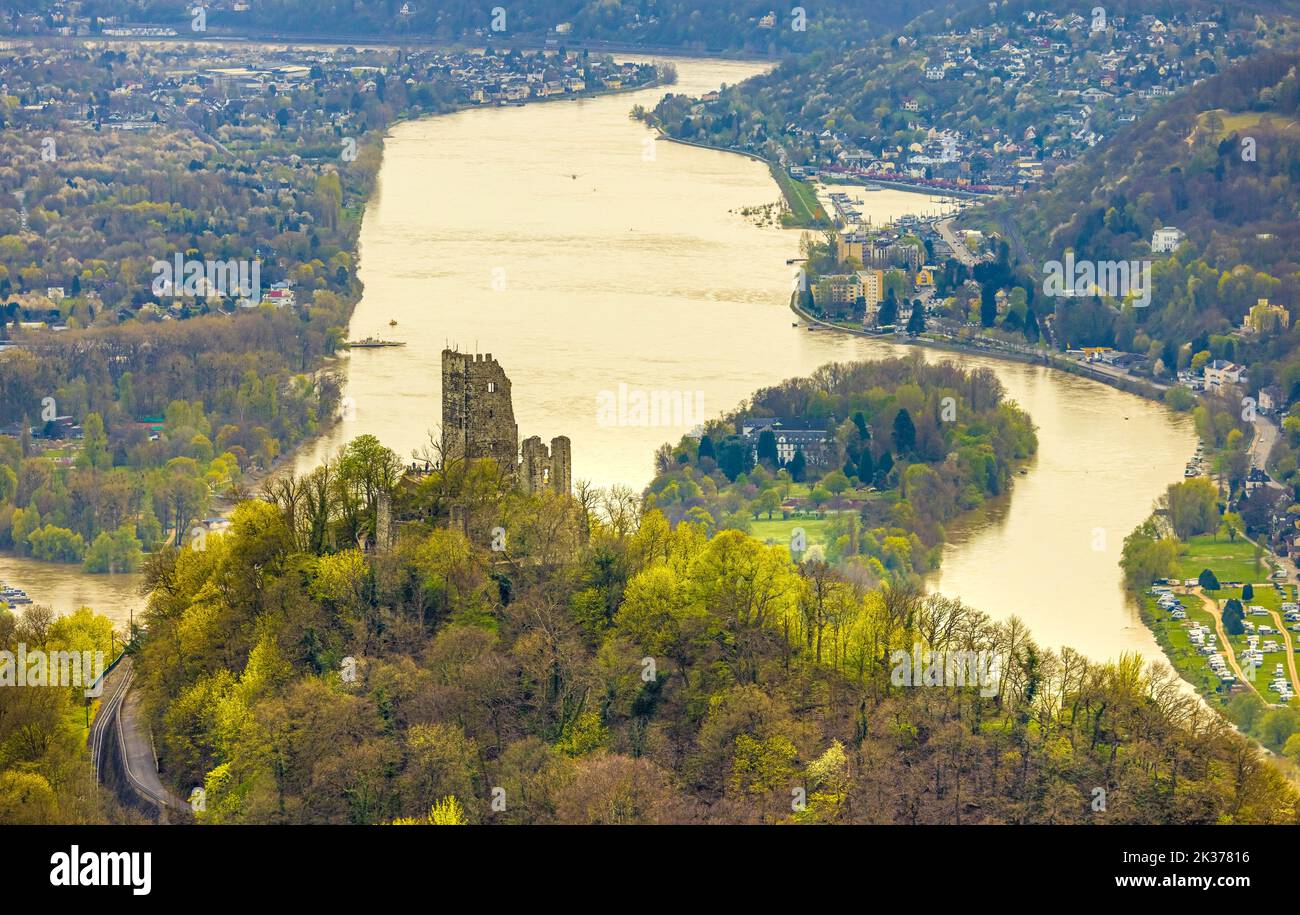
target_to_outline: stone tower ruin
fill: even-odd
[[[521,483],[529,492],[539,492],[548,489],[567,494],[571,489],[571,449],[570,440],[564,436],[553,438],[549,450],[538,435],[525,440],[522,445]]]
[[[521,462],[517,425],[514,418],[510,381],[492,355],[466,354],[447,348],[442,354],[442,442],[443,460],[493,458],[501,469],[514,477],[519,486],[529,492],[553,491],[568,494],[571,490],[571,443],[566,436],[553,437],[549,449],[537,435],[523,441]]]
[[[443,460],[494,458],[502,470],[511,474],[517,466],[518,430],[513,413],[510,382],[499,364],[490,355],[465,354],[446,348],[442,354],[442,440]]]

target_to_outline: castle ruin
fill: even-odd
[[[490,354],[468,354],[445,348],[442,354],[442,452],[444,464],[454,460],[492,458],[502,470],[514,477],[519,486],[529,492],[553,491],[568,494],[571,489],[571,447],[569,438],[561,436],[552,439],[549,449],[537,435],[524,440],[521,461],[517,427],[513,411],[510,381],[499,364]]]

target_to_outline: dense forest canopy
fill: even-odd
[[[678,0],[546,0],[519,5],[474,3],[464,0],[363,2],[359,0],[260,0],[245,12],[211,9],[207,21],[213,30],[265,31],[329,37],[388,36],[450,41],[499,37],[539,40],[548,36],[564,41],[595,41],[677,47],[697,51],[741,51],[753,54],[779,54],[844,43],[865,28],[892,29],[940,4],[933,2],[888,2],[884,0],[834,0],[806,8],[798,29],[790,8],[776,10],[765,0],[709,0],[688,3]],[[127,22],[172,24],[178,30],[190,28],[192,6],[181,0],[150,0],[141,4],[124,0],[90,0],[81,6],[82,16],[121,17]],[[47,13],[50,4],[43,0],[19,0],[10,16],[14,22],[21,12]],[[762,18],[775,11],[774,23],[764,24]]]
[[[1017,619],[1001,622],[902,579],[877,584],[817,558],[795,559],[788,548],[684,518],[676,523],[624,490],[524,495],[492,461],[454,462],[410,478],[383,444],[365,436],[306,478],[278,480],[261,500],[240,504],[228,533],[208,538],[205,549],[158,550],[147,564],[152,595],[137,665],[165,765],[180,792],[205,787],[204,822],[354,823],[417,822],[553,823],[771,822],[906,823],[1151,822],[1291,822],[1296,816],[1295,794],[1247,741],[1184,692],[1166,669],[1129,656],[1108,665],[1038,646]],[[893,406],[882,385],[913,386],[921,402],[950,389],[981,408],[966,424],[994,424],[1005,409],[990,378],[897,361],[877,368],[828,366],[813,383],[791,382],[755,396],[755,404],[795,411],[857,399],[876,421]],[[979,680],[945,682],[935,651],[999,659]],[[1109,793],[1104,812],[1089,804],[1097,786]],[[389,503],[396,530],[382,529]]]
[[[660,451],[659,471],[645,492],[646,505],[662,511],[673,523],[685,519],[710,529],[750,530],[749,518],[780,511],[797,484],[807,484],[813,504],[831,508],[827,555],[833,561],[844,560],[870,580],[909,581],[937,566],[945,523],[1007,490],[1015,464],[1036,452],[1037,442],[1030,418],[1005,398],[1001,384],[988,369],[965,372],[950,361],[932,365],[917,358],[826,365],[807,378],[793,379],[756,392],[744,408],[706,425],[704,437],[684,437],[676,447]],[[764,454],[760,440],[756,461],[746,455],[733,467],[728,454],[741,420],[767,416],[800,421],[827,432],[827,446],[815,466],[799,455],[785,463]]]

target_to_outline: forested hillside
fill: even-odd
[[[1290,307],[1300,300],[1300,264],[1295,255],[1300,237],[1295,186],[1300,177],[1300,156],[1296,142],[1300,92],[1295,69],[1300,55],[1282,54],[1252,58],[1204,82],[1126,129],[1112,142],[1057,173],[1055,186],[1023,201],[993,205],[994,212],[1007,213],[1035,264],[1058,258],[1070,247],[1081,260],[1150,257],[1152,231],[1163,225],[1177,226],[1189,237],[1176,256],[1155,255],[1153,304],[1121,315],[1113,311],[1090,330],[1067,334],[1077,344],[1112,341],[1127,349],[1136,333],[1178,347],[1203,334],[1221,335],[1237,325],[1260,296]],[[1300,340],[1294,332],[1270,337],[1248,351],[1227,351],[1228,341],[1220,341],[1218,355],[1250,357],[1252,362],[1286,358]],[[1255,373],[1261,386],[1291,370],[1262,368]],[[1077,326],[1068,309],[1056,309],[1063,328]]]
[[[208,537],[205,550],[160,551],[150,562],[148,632],[137,660],[164,766],[182,794],[204,787],[203,823],[532,823],[809,822],[841,823],[1294,822],[1296,794],[1246,740],[1183,691],[1169,672],[1129,657],[1103,666],[1037,645],[1018,620],[1003,622],[905,583],[876,587],[747,536],[640,510],[628,492],[579,490],[579,497],[518,494],[490,461],[451,465],[400,483],[401,460],[366,437],[305,479],[280,481],[263,501],[238,506],[228,535]],[[953,681],[931,650],[1000,658],[977,679]],[[381,521],[388,492],[399,524],[391,547]]]
[[[832,0],[828,3],[798,7],[805,12],[797,29],[791,7],[777,8],[765,0],[709,0],[687,3],[680,0],[632,0],[609,2],[590,0],[553,0],[524,4],[485,4],[459,0],[405,3],[399,0],[372,3],[359,0],[260,0],[242,13],[215,4],[207,14],[212,30],[248,30],[328,36],[376,35],[454,40],[488,36],[507,42],[512,38],[539,40],[548,36],[569,41],[593,40],[659,46],[676,46],[695,51],[741,51],[760,54],[796,52],[845,43],[864,30],[897,29],[914,16],[941,4],[934,0],[901,2]],[[192,5],[180,0],[148,0],[142,4],[124,0],[95,0],[82,4],[81,15],[122,17],[128,22],[171,24],[179,30],[189,28]],[[47,14],[51,4],[38,0],[19,0],[11,17],[15,23],[24,11]],[[770,13],[776,14],[770,23],[759,21]],[[969,6],[972,0],[962,0],[957,6]]]
[[[800,515],[827,521],[826,558],[853,570],[867,581],[919,582],[918,576],[937,566],[946,523],[1009,489],[1014,467],[1038,449],[1031,418],[1006,398],[1002,386],[990,370],[964,371],[950,361],[931,366],[915,358],[823,366],[810,378],[793,379],[759,391],[741,408],[706,426],[704,437],[684,436],[676,447],[662,451],[659,471],[646,492],[647,504],[663,512],[673,523],[683,519],[705,525],[706,530],[737,529],[748,533],[763,513],[788,515],[792,497]],[[767,415],[826,429],[830,441],[821,457],[811,464],[802,451],[783,463],[775,453],[775,437],[767,447],[760,436],[756,461],[750,455],[751,445],[736,434],[741,421]]]
[[[1089,148],[1077,134],[1081,90],[1100,87],[1105,96],[1091,100],[1086,119],[1090,133],[1106,138],[1152,101],[1144,92],[1174,90],[1263,48],[1296,42],[1291,20],[1276,18],[1288,5],[1262,4],[1270,18],[1262,21],[1244,4],[1206,8],[1203,21],[1184,3],[1117,3],[1105,5],[1107,28],[1092,31],[1077,3],[1051,2],[964,6],[961,10],[923,11],[902,30],[859,34],[850,48],[787,56],[777,68],[703,101],[670,94],[653,112],[653,120],[673,136],[743,150],[787,163],[842,168],[855,162],[844,155],[882,157],[934,140],[936,130],[960,134],[969,179],[978,184],[985,172],[994,173],[1002,147],[1015,143],[1017,153],[1045,159],[1048,168],[1059,155],[1068,159]],[[1141,24],[1159,18],[1165,31],[1152,34]],[[1099,83],[1103,58],[1109,77]]]

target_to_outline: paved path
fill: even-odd
[[[133,664],[130,657],[123,657],[116,667],[105,676],[100,706],[95,715],[88,738],[97,783],[103,783],[105,771],[114,763],[109,753],[117,752],[128,788],[158,811],[159,823],[168,823],[170,813],[188,810],[188,805],[165,786],[159,777],[152,743],[144,724],[138,694],[131,691],[134,675]]]
[[[1249,449],[1250,464],[1252,468],[1266,473],[1266,463],[1280,432],[1278,426],[1265,417],[1256,415],[1253,424],[1255,433]],[[1268,485],[1272,488],[1279,489],[1285,488],[1276,480],[1270,480]]]
[[[954,257],[969,268],[976,262],[976,258],[970,253],[965,244],[952,230],[953,217],[937,221],[935,226],[944,242],[952,249]]]

